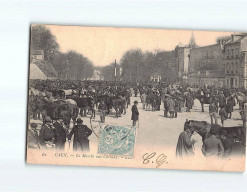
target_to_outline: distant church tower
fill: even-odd
[[[195,40],[193,31],[192,30],[191,40],[190,38],[189,47],[192,48],[196,48],[197,46]]]

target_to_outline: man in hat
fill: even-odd
[[[209,106],[209,113],[211,120],[211,124],[218,124],[217,115],[217,111],[216,106],[214,102],[211,102]]]
[[[174,117],[175,107],[175,103],[172,97],[169,97],[168,100],[168,108],[170,116],[170,119],[173,119]]]
[[[35,123],[31,123],[30,125],[31,129],[28,130],[27,141],[28,148],[37,149],[39,149],[40,148],[39,143],[37,128],[37,124]]]
[[[137,101],[134,101],[134,106],[133,104],[131,111],[132,109],[132,114],[131,119],[133,122],[133,126],[136,126],[136,122],[138,121],[139,117],[139,112],[137,107],[138,103]]]
[[[168,97],[166,94],[164,97],[163,103],[164,101],[164,117],[168,117],[168,110],[169,112],[168,103]]]
[[[73,150],[76,151],[89,152],[90,150],[89,146],[89,142],[88,137],[92,134],[92,130],[85,125],[83,125],[83,119],[82,121],[79,117],[76,122],[77,122],[77,126],[76,124],[69,134],[68,137],[69,143],[71,140],[72,135],[74,135],[73,146]]]
[[[40,132],[39,138],[40,142],[40,144],[46,148],[46,149],[51,148],[52,148],[56,145],[54,143],[56,134],[55,133],[56,131],[52,123],[52,121],[50,117],[48,116],[46,116],[44,122],[45,122],[42,126]]]
[[[55,142],[54,141],[56,148],[56,149],[60,150],[64,150],[66,139],[66,137],[68,133],[68,131],[64,123],[63,124],[63,119],[59,119],[53,124],[56,130],[55,133],[56,133]]]
[[[202,148],[202,153],[207,157],[216,157],[218,158],[223,157],[224,153],[224,148],[222,143],[220,139],[218,139],[216,135],[217,135],[218,125],[212,125],[210,131],[210,137],[206,138],[204,141]]]
[[[191,111],[193,104],[194,106],[194,101],[192,96],[191,96],[189,92],[185,99],[186,101],[186,112],[190,112],[190,109]]]
[[[161,101],[161,96],[159,92],[157,92],[157,111],[160,111]]]
[[[226,99],[222,91],[221,91],[219,95],[219,106],[220,108],[225,107],[226,107]]]
[[[107,107],[104,100],[102,100],[99,105],[98,108],[98,109],[100,113],[100,117],[101,123],[104,123],[105,121],[105,117],[107,109]]]
[[[186,122],[184,126],[184,131],[180,133],[177,144],[176,151],[176,156],[179,157],[187,157],[194,156],[194,152],[193,147],[196,140],[190,138],[194,132],[194,130],[193,126],[192,126]]]
[[[222,126],[224,126],[224,121],[227,120],[228,116],[228,115],[226,111],[225,106],[222,106],[219,111],[219,116],[220,114]]]
[[[175,96],[174,99],[174,105],[175,103],[174,110],[174,117],[177,118],[177,114],[179,111],[179,101],[178,97]]]
[[[226,106],[226,110],[229,116],[227,117],[230,119],[231,119],[233,110],[234,105],[235,107],[235,102],[234,97],[230,96],[227,100]]]
[[[146,93],[144,93],[141,95],[141,99],[143,106],[143,110],[145,110],[146,103],[146,99],[147,97]]]

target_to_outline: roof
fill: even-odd
[[[30,74],[29,79],[35,79],[46,80],[47,78],[47,77],[36,64],[30,64]]]
[[[161,74],[157,72],[155,72],[150,75],[152,76],[161,76]]]
[[[247,36],[247,34],[244,33],[242,34],[231,35],[234,37],[232,38],[224,44],[227,44],[225,45],[236,43],[242,42],[240,41]]]
[[[201,71],[190,73],[187,75],[190,77],[205,78],[223,78],[225,77],[225,73],[224,71],[208,70],[206,71]]]
[[[44,55],[44,51],[42,50],[31,50],[30,55]]]
[[[36,64],[45,75],[50,78],[54,78],[57,77],[57,73],[53,66],[47,62],[45,61],[37,61],[35,62]]]
[[[213,44],[204,46],[196,47],[191,49],[192,53],[193,51],[204,50],[209,50],[214,47],[218,47],[221,48],[221,44],[217,43],[218,44]]]

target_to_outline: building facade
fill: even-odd
[[[224,71],[210,70],[212,71],[205,70],[201,70],[203,71],[199,71],[191,73],[188,74],[188,79],[187,83],[191,86],[196,86],[198,87],[211,86],[221,87],[225,86],[225,76]]]
[[[222,55],[223,57],[222,50],[222,45],[220,44],[214,44],[216,45],[211,45],[207,46],[194,48],[190,49],[189,64],[189,72],[195,72],[201,70],[221,70],[222,68]]]
[[[246,78],[247,80],[246,65],[246,48],[247,36],[243,34],[238,34],[240,35],[232,35],[231,39],[224,45],[223,56],[223,60],[222,58],[225,74],[225,78],[226,86],[231,87],[235,87],[239,88],[243,87],[247,88]]]
[[[44,51],[42,50],[31,50],[30,53],[31,62],[34,61],[39,60],[37,61],[41,60],[44,60]]]
[[[179,79],[183,79],[185,75],[187,75],[189,67],[190,50],[190,48],[186,46],[177,46],[175,50],[176,52],[178,67],[178,77]]]
[[[206,85],[223,86],[239,88],[247,88],[247,33],[241,33],[239,34],[234,34],[226,39],[220,40],[215,44],[202,47],[191,48],[189,51],[189,57],[188,74],[186,76],[188,84],[193,85],[197,84],[198,86]],[[181,57],[177,58],[181,61],[178,64],[179,70],[182,70],[183,64],[179,64],[183,62],[185,67],[188,65],[182,61]],[[180,56],[182,56],[182,52],[179,52]],[[182,71],[179,71],[179,76]]]
[[[157,82],[155,83],[161,82],[161,74],[158,73],[158,72],[154,72],[156,73],[151,74],[150,81],[153,82]]]

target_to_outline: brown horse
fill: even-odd
[[[221,140],[223,144],[224,150],[224,155],[225,157],[234,156],[241,156],[245,155],[245,145],[246,147],[245,140],[245,131],[244,127],[240,126],[228,127],[222,127],[219,125],[214,124],[210,124],[205,121],[200,121],[190,120],[185,122],[193,127],[194,127],[195,132],[199,134],[202,138],[202,142],[211,135],[210,132],[211,128],[213,128],[216,130],[217,134],[216,133],[217,138]]]
[[[71,99],[66,99],[68,100],[58,100],[51,103],[45,104],[44,103],[43,109],[43,113],[46,113],[43,115],[50,116],[52,120],[63,119],[64,122],[69,129],[70,122],[72,118],[74,126],[76,119],[78,115],[78,110],[77,105],[75,101]]]

